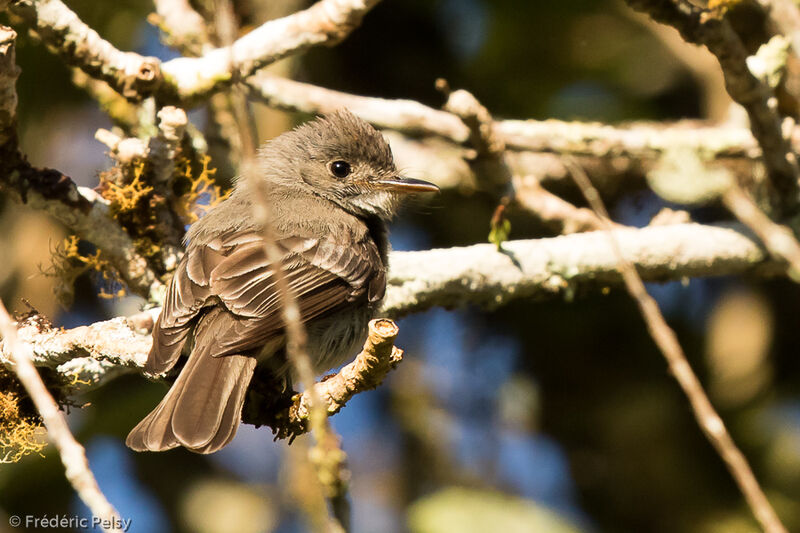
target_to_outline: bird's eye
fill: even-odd
[[[350,164],[345,161],[338,160],[330,163],[330,170],[333,175],[338,178],[344,178],[351,173],[351,168]]]

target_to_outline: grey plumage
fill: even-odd
[[[309,351],[318,372],[331,368],[354,354],[365,337],[367,324],[385,294],[387,245],[385,221],[395,213],[399,191],[434,189],[430,184],[398,177],[389,146],[379,132],[350,113],[343,111],[308,123],[267,143],[259,154],[259,178],[268,181],[271,230],[283,254],[285,276],[296,298],[309,334]],[[285,345],[282,321],[274,279],[275,267],[265,256],[261,228],[253,221],[251,198],[246,179],[241,181],[228,199],[191,227],[187,235],[187,248],[168,289],[163,309],[153,331],[153,344],[145,369],[156,374],[172,369],[192,335],[194,340],[187,362],[162,402],[130,432],[126,444],[136,450],[159,451],[179,446],[204,454],[223,448],[234,436],[240,422],[243,401],[257,362],[273,358]],[[350,171],[346,177],[337,177],[331,167],[332,162],[346,162]],[[270,361],[281,373],[289,367]]]

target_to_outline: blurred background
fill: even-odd
[[[515,303],[493,311],[479,309],[437,310],[401,319],[398,342],[407,358],[379,389],[360,394],[332,419],[349,459],[354,532],[362,532],[728,532],[758,531],[730,476],[697,427],[687,403],[647,333],[635,305],[622,289],[561,301]],[[275,72],[326,87],[364,95],[414,99],[438,108],[444,99],[434,88],[436,77],[472,92],[496,117],[608,121],[724,118],[729,106],[713,64],[702,49],[681,46],[673,34],[649,27],[615,0],[520,2],[512,0],[383,0],[345,42],[333,48],[316,48],[271,67]],[[134,518],[130,532],[306,532],[302,465],[303,441],[274,443],[268,429],[243,425],[232,444],[212,456],[197,456],[181,449],[159,454],[137,454],[124,447],[124,436],[160,399],[166,388],[129,375],[83,397],[68,413],[71,426],[86,450],[102,489],[124,517]],[[790,530],[800,531],[800,287],[787,281],[716,278],[649,286],[730,429]],[[17,53],[22,72],[18,85],[21,145],[35,165],[57,167],[82,185],[96,186],[98,172],[112,164],[93,132],[112,124],[95,103],[71,83],[71,71],[34,39],[20,34]],[[22,297],[60,326],[71,327],[137,311],[140,301],[98,299],[97,281],[86,275],[76,281],[74,304],[64,309],[54,299],[55,280],[44,275],[53,245],[65,238],[65,228],[0,197],[0,298],[23,311]],[[396,251],[485,243],[497,197],[461,186],[407,209],[393,227],[391,243]],[[0,465],[0,532],[10,531],[6,515],[87,515],[65,478],[58,454],[50,447],[15,464]],[[118,47],[168,59],[176,54],[159,43],[157,30],[146,22],[150,2],[72,0],[67,3],[91,26]],[[665,204],[650,192],[640,189],[617,191],[610,206],[614,219],[641,227]],[[309,2],[236,1],[245,28],[306,6]],[[282,113],[253,105],[260,140],[265,140],[310,117]],[[547,237],[553,234],[521,213],[512,213],[512,239]],[[212,161],[223,181],[234,172],[222,161]],[[692,213],[700,220],[720,214],[707,209]],[[204,111],[194,111],[190,118],[202,128]],[[428,169],[408,169],[423,178]]]

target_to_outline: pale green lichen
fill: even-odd
[[[654,192],[664,199],[671,202],[691,205],[704,204],[716,199],[728,189],[733,184],[733,177],[726,168],[711,168],[703,161],[695,150],[683,147],[678,147],[666,151],[654,169],[647,174],[647,181]]]
[[[747,58],[747,65],[752,74],[773,89],[779,85],[785,75],[790,46],[790,41],[785,37],[781,35],[776,35],[760,47],[756,54]]]

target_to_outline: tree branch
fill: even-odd
[[[646,13],[656,21],[675,27],[687,42],[705,46],[717,57],[725,77],[727,91],[734,100],[746,109],[753,134],[761,146],[764,160],[775,187],[781,194],[785,209],[795,207],[800,199],[798,195],[798,162],[790,142],[782,131],[782,119],[778,111],[773,91],[750,71],[747,63],[748,53],[739,37],[723,15],[717,15],[687,2],[677,2],[673,0],[625,0],[631,8]]]
[[[105,81],[119,93],[131,100],[140,100],[145,96],[153,93],[163,82],[163,75],[160,69],[161,63],[156,57],[145,57],[135,53],[120,51],[86,24],[60,0],[17,0],[10,5],[11,12],[28,22],[42,39],[57,51],[67,64],[74,65],[80,68],[91,77]]]
[[[248,77],[260,69],[282,58],[316,45],[330,45],[338,43],[360,24],[362,18],[380,0],[321,0],[307,9],[282,18],[267,22],[228,46],[211,50],[199,57],[181,57],[163,63],[156,58],[119,50],[88,26],[60,0],[18,0],[11,5],[12,12],[27,21],[43,39],[54,48],[67,63],[79,67],[90,76],[104,81],[128,99],[139,100],[149,96],[156,96],[163,102],[184,105],[199,101],[228,86],[234,81]]]
[[[637,304],[651,336],[666,360],[673,375],[689,401],[698,424],[730,472],[756,518],[766,533],[788,533],[766,496],[744,455],[737,446],[721,418],[714,408],[700,382],[689,363],[674,331],[668,325],[657,303],[648,292],[634,265],[628,260],[613,230],[613,224],[597,191],[583,171],[576,167],[573,177],[590,205],[604,226],[604,236],[608,239],[626,288]]]
[[[397,366],[402,359],[403,351],[393,344],[400,330],[393,321],[386,319],[374,319],[369,324],[369,333],[362,350],[355,359],[330,378],[316,384],[313,391],[306,391],[296,396],[290,409],[290,416],[286,427],[280,429],[288,435],[297,435],[308,431],[310,414],[313,402],[317,397],[326,408],[328,417],[336,414],[356,393],[377,388],[389,372]]]
[[[280,77],[265,72],[261,72],[245,80],[252,93],[269,106],[287,111],[294,111],[312,114],[323,114],[346,108],[361,118],[380,128],[386,128],[417,135],[423,134],[440,136],[459,144],[466,142],[469,137],[469,130],[458,117],[450,113],[432,108],[411,100],[387,99],[354,95],[324,88]]]
[[[158,302],[164,288],[143,257],[137,253],[130,237],[109,215],[107,201],[90,189],[77,186],[70,178],[55,170],[33,168],[18,149],[16,126],[16,94],[15,83],[20,71],[15,62],[15,52],[14,41],[17,34],[11,29],[0,25],[0,188],[17,201],[46,212],[62,223],[81,238],[91,242],[100,248],[132,291]]]
[[[94,476],[89,467],[84,448],[77,442],[70,431],[65,418],[39,375],[32,361],[32,353],[30,345],[18,339],[16,327],[1,301],[0,303],[0,332],[3,338],[3,353],[9,362],[11,367],[25,388],[41,416],[47,431],[48,437],[57,448],[66,471],[66,477],[81,499],[91,511],[94,516],[102,520],[103,529],[110,532],[121,533],[122,521],[117,512],[101,491]]]
[[[492,244],[480,244],[466,247],[412,252],[399,252],[391,254],[387,296],[384,305],[384,313],[395,318],[437,306],[450,307],[468,304],[496,307],[518,298],[536,298],[571,297],[577,291],[619,284],[621,280],[614,255],[602,234],[591,232],[546,239],[507,241],[499,253]],[[615,235],[627,259],[635,264],[641,276],[648,281],[667,281],[694,277],[753,273],[772,274],[786,271],[784,264],[771,260],[757,241],[738,226],[710,226],[695,224],[679,224],[667,226],[615,230]]]
[[[592,232],[545,239],[507,241],[499,253],[492,244],[480,244],[467,247],[413,252],[391,252],[387,294],[381,314],[396,318],[437,306],[450,307],[469,304],[496,307],[520,298],[535,299],[572,298],[575,294],[622,283],[615,256],[603,234]],[[626,259],[634,264],[645,281],[669,281],[693,277],[741,274],[772,275],[785,272],[786,265],[770,258],[756,239],[737,227],[719,227],[694,224],[678,224],[638,229],[617,229],[614,233]],[[149,332],[160,309],[155,308],[128,318],[119,318],[69,330],[53,329],[45,322],[34,317],[21,321],[19,338],[32,348],[37,366],[55,367],[64,378],[67,391],[79,380],[78,391],[92,388],[121,373],[140,372],[151,344]]]
[[[639,159],[653,159],[669,148],[679,146],[692,148],[707,156],[741,157],[754,158],[762,153],[750,129],[733,126],[711,126],[707,123],[689,120],[671,124],[637,123],[615,126],[598,123],[569,122],[552,120],[498,120],[493,125],[497,136],[509,149],[602,157],[627,157]],[[411,100],[396,100],[354,95],[279,77],[262,72],[247,79],[251,92],[269,106],[284,110],[315,114],[328,113],[344,107],[377,127],[391,129],[413,135],[435,135],[459,144],[465,144],[470,138],[470,130],[457,115],[432,108]]]

